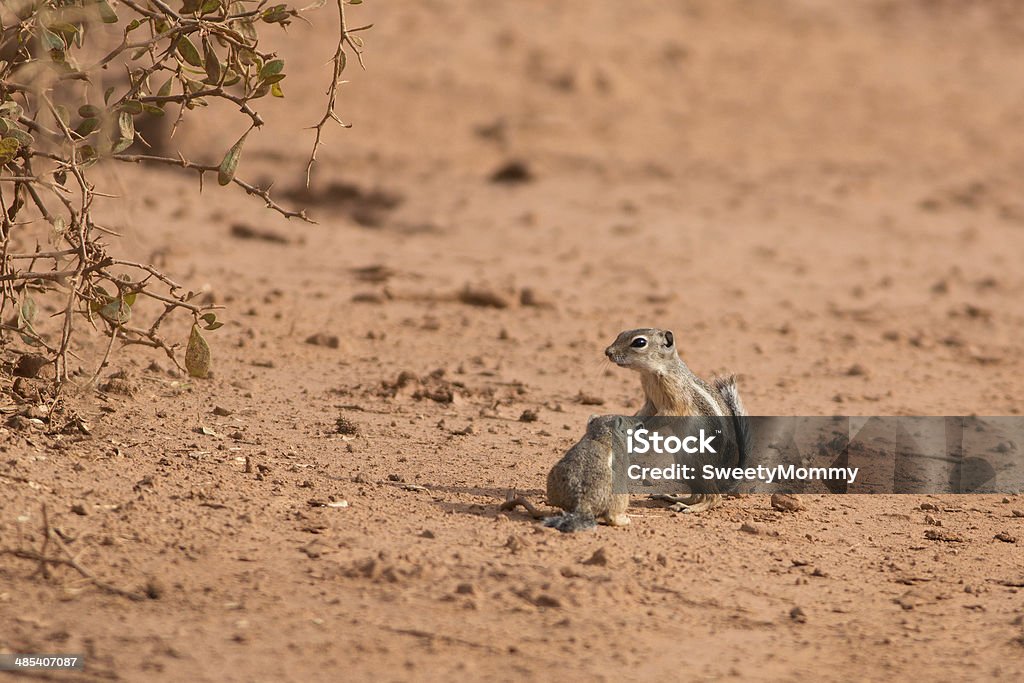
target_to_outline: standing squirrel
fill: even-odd
[[[585,436],[568,451],[549,473],[547,480],[547,502],[566,511],[562,515],[545,519],[544,524],[565,533],[595,527],[599,518],[612,526],[622,526],[630,524],[626,512],[629,502],[629,493],[613,493],[615,478],[624,483],[629,462],[625,462],[623,445],[614,443],[616,439],[622,440],[626,428],[625,419],[619,416],[599,416],[589,419]]]
[[[605,355],[618,366],[634,370],[640,373],[645,402],[636,416],[733,417],[741,466],[749,449],[749,430],[747,421],[739,418],[748,416],[739,395],[734,376],[716,377],[710,385],[692,372],[678,354],[672,331],[650,328],[623,331],[605,351]],[[716,493],[695,493],[685,497],[659,494],[655,498],[673,503],[672,510],[687,512],[701,512],[719,504],[722,495]]]
[[[547,480],[547,504],[564,509],[564,515],[547,516],[526,498],[511,492],[499,509],[508,511],[522,505],[533,518],[544,518],[544,525],[568,533],[595,527],[600,520],[612,526],[624,526],[631,523],[626,513],[629,502],[629,493],[614,493],[616,480],[624,486],[626,471],[629,465],[622,441],[628,419],[621,416],[594,416],[588,421],[586,433],[550,470]]]

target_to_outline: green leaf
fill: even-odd
[[[13,101],[7,101],[0,105],[0,116],[13,120],[17,120],[23,113],[22,107],[17,103]]]
[[[34,300],[29,296],[25,296],[21,303],[19,311],[19,321],[30,327],[35,318],[37,311],[37,306]]]
[[[203,15],[211,13],[215,11],[220,8],[221,4],[220,0],[206,0],[202,5],[200,9],[200,14]]]
[[[70,119],[70,114],[68,108],[63,105],[59,104],[54,107],[61,122],[65,127],[69,125]]]
[[[133,115],[139,114],[144,110],[141,102],[137,100],[127,100],[122,104],[120,108],[122,112],[126,112]]]
[[[170,95],[172,89],[173,81],[173,77],[171,77],[163,84],[157,94],[160,97],[166,97]]]
[[[214,85],[220,82],[222,71],[221,64],[210,40],[205,36],[203,42],[205,65],[207,76],[207,82]]]
[[[87,118],[82,121],[75,130],[76,134],[82,137],[86,137],[99,128],[100,124],[100,120],[97,118]]]
[[[110,150],[112,154],[119,154],[123,152],[129,148],[134,143],[134,139],[130,138],[120,138],[117,142],[113,144]]]
[[[199,67],[203,67],[203,61],[196,47],[187,36],[180,36],[177,42],[177,50],[179,54],[188,64]]]
[[[271,95],[274,97],[281,98],[285,97],[283,91],[279,83],[275,83],[271,85]]]
[[[119,116],[118,123],[121,136],[125,139],[133,140],[135,135],[135,130],[132,115],[126,111],[122,111]]]
[[[278,83],[286,77],[286,74],[278,73],[267,77],[263,82],[264,84],[268,85],[272,85]]]
[[[118,22],[118,17],[116,13],[106,0],[99,0],[98,4],[100,17],[103,23],[113,24]]]
[[[120,299],[115,299],[100,308],[99,315],[110,322],[116,325],[122,325],[128,322],[131,317],[131,307],[126,300]]]
[[[67,46],[63,39],[56,33],[45,28],[43,28],[41,32],[42,41],[48,50],[56,50],[62,52],[66,50]]]
[[[362,4],[362,0],[348,0],[348,4],[353,5],[357,5]]]
[[[0,118],[0,136],[6,133],[12,128],[13,124],[5,119]]]
[[[78,115],[84,119],[89,118],[96,118],[100,116],[103,111],[97,107],[90,105],[82,105],[78,110]]]
[[[283,70],[285,64],[283,59],[275,59],[265,63],[261,69],[259,75],[260,79],[265,80],[274,75],[280,74]]]
[[[133,31],[141,26],[143,24],[137,19],[133,19],[126,27],[124,32],[127,34]]]
[[[243,145],[248,135],[248,130],[229,150],[223,159],[219,167],[218,174],[218,183],[222,186],[229,184],[233,179],[238,165]]]
[[[112,85],[111,87],[107,88],[104,94],[104,104],[108,104],[111,96],[115,89]]]
[[[215,330],[223,326],[223,324],[217,320],[215,313],[207,313],[199,318],[205,323],[204,329],[211,331]]]
[[[131,292],[124,295],[123,300],[128,306],[133,306],[137,298],[137,292]]]
[[[0,140],[0,165],[8,163],[14,159],[20,147],[18,140],[12,137],[5,137]]]
[[[152,114],[158,116],[162,116],[166,113],[164,111],[161,107],[148,103],[143,103],[143,110],[147,113]]]
[[[26,147],[31,146],[34,142],[33,136],[22,130],[17,128],[13,128],[8,131],[8,136],[15,138],[21,145]]]
[[[193,325],[186,350],[185,361],[186,368],[190,376],[200,378],[204,378],[208,375],[211,363],[211,355],[209,345],[201,334],[198,325]]]

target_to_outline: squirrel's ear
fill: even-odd
[[[674,337],[672,331],[665,331],[665,346],[669,348],[673,347],[674,341]]]

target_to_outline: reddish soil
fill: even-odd
[[[111,248],[150,262],[224,306],[224,327],[210,334],[215,376],[191,381],[148,348],[117,351],[97,390],[72,397],[93,435],[56,436],[25,424],[0,433],[0,547],[40,546],[41,504],[80,563],[114,587],[151,594],[139,601],[105,592],[64,566],[44,580],[31,560],[0,556],[0,650],[86,653],[87,671],[53,679],[140,681],[725,678],[764,680],[1010,680],[1024,677],[1024,496],[805,496],[799,513],[774,512],[764,495],[732,500],[705,515],[679,515],[637,498],[630,526],[564,536],[497,507],[511,487],[542,501],[546,471],[583,432],[588,414],[635,411],[641,401],[637,377],[606,362],[601,352],[620,329],[651,325],[674,329],[685,359],[701,374],[735,371],[752,414],[1019,414],[1024,383],[1024,198],[1024,22],[1012,3],[991,1],[569,2],[468,3],[437,0],[353,6],[351,22],[377,24],[366,35],[367,71],[350,68],[339,107],[351,130],[331,129],[309,194],[298,190],[333,51],[330,8],[277,42],[289,65],[285,100],[265,101],[266,130],[252,134],[238,173],[253,180],[276,178],[275,197],[308,208],[317,225],[284,221],[257,200],[177,171],[119,167],[106,175],[126,201],[107,203],[106,223],[125,233]],[[237,112],[223,111],[212,125],[184,127],[178,138],[193,157],[214,163],[245,127]],[[100,336],[83,339],[82,366],[94,370],[104,347]],[[181,318],[165,325],[169,338],[184,341],[188,327]],[[337,337],[337,348],[305,342],[318,334]]]

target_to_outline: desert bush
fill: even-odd
[[[234,185],[287,218],[309,220],[303,211],[284,208],[268,192],[236,175],[247,135],[264,123],[257,109],[261,97],[285,97],[286,60],[261,48],[260,33],[285,26],[327,3],[323,0],[301,9],[264,0],[175,0],[175,8],[163,0],[3,0],[0,11],[0,345],[24,343],[54,362],[58,390],[72,377],[68,362],[80,323],[89,324],[109,334],[109,343],[93,379],[99,375],[116,343],[139,344],[161,349],[194,377],[207,375],[211,355],[202,332],[221,326],[214,310],[153,265],[130,261],[109,253],[102,237],[112,230],[94,221],[94,209],[99,201],[117,201],[97,187],[98,164],[165,164],[198,173],[200,187],[208,174],[221,185]],[[175,128],[183,118],[203,118],[214,101],[228,102],[250,126],[237,141],[229,141],[220,164],[203,164],[150,145],[140,132],[145,117],[171,117]],[[307,185],[326,124],[341,121],[335,112],[338,90],[349,53],[362,61],[360,32],[370,26],[348,27],[345,10],[363,0],[336,0],[338,39],[323,117],[315,125],[306,176]],[[176,310],[193,317],[189,340],[174,344],[161,336],[160,326]],[[59,324],[44,332],[39,323],[40,302],[49,296]],[[151,318],[140,322],[134,308],[141,297],[158,303]],[[14,243],[35,246],[15,254]],[[182,342],[187,347],[182,361],[178,357]]]

